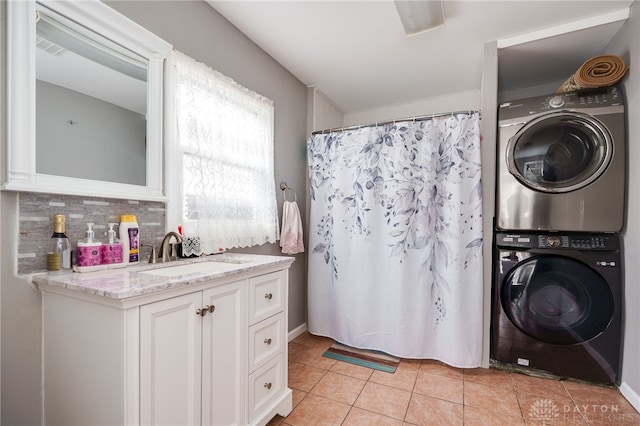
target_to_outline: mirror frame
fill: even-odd
[[[163,132],[163,62],[173,47],[167,42],[98,0],[58,0],[54,1],[38,0],[39,3],[148,59],[146,185],[136,185],[41,174],[36,172],[35,104],[36,76],[35,67],[36,32],[35,11],[36,0],[7,1],[7,125],[6,170],[3,176],[2,190],[37,192],[143,200],[166,201],[163,191],[162,148]],[[69,161],[80,160],[69,156]]]

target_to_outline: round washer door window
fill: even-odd
[[[614,299],[608,284],[599,274],[585,264],[569,257],[548,255],[530,258],[517,265],[505,278],[501,292],[501,300],[503,308],[510,321],[526,334],[540,341],[553,344],[568,345],[586,342],[600,335],[608,326],[611,321],[614,310]]]
[[[509,170],[517,179],[529,188],[543,192],[556,193],[568,192],[582,188],[597,179],[606,169],[613,155],[613,145],[611,137],[605,126],[593,116],[577,113],[554,113],[535,118],[510,139],[507,148],[507,159]]]

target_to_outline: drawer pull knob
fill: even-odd
[[[264,384],[264,387],[268,389],[271,389],[272,385],[272,383],[270,382],[268,382]]]
[[[271,300],[273,296],[272,293],[266,293],[264,297],[266,298],[264,299]]]
[[[272,341],[272,339],[270,338],[266,338],[265,337],[264,342],[266,345],[270,345]]]
[[[215,310],[215,305],[210,305],[205,308],[211,313],[213,313]]]

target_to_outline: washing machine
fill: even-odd
[[[491,358],[497,362],[527,370],[543,371],[557,376],[575,378],[595,383],[620,384],[622,328],[622,298],[623,290],[620,237],[616,234],[554,233],[495,233],[494,278],[492,297]]]
[[[503,103],[499,106],[498,123],[496,226],[499,230],[599,232],[620,232],[624,222],[626,169],[625,111],[622,92],[615,86],[595,90],[535,97]]]

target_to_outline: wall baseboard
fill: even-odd
[[[640,395],[633,390],[625,381],[620,385],[619,389],[621,393],[638,412],[640,413]]]
[[[307,331],[307,327],[306,323],[304,323],[293,330],[291,330],[288,334],[288,342],[290,342],[302,334],[306,331]]]

